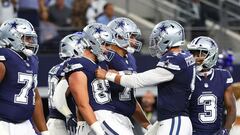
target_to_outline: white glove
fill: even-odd
[[[97,135],[106,135],[104,130],[102,129],[101,124],[99,121],[97,121],[90,126],[95,133]]]
[[[157,121],[152,125],[147,127],[148,130],[147,131],[144,135],[156,135],[159,127],[160,125],[161,124]]]

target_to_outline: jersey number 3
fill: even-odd
[[[33,86],[34,88],[35,88],[37,84],[37,75],[32,76],[32,74],[23,73],[19,72],[18,75],[18,83],[21,84],[25,84],[24,87],[23,86],[19,94],[15,94],[14,101],[15,103],[24,104],[28,104],[28,97],[29,89],[30,91]],[[35,100],[35,99],[33,96],[33,105]],[[35,93],[34,91],[33,94]],[[34,82],[34,86],[33,85]]]
[[[215,121],[217,118],[217,97],[213,94],[201,94],[203,95],[199,96],[198,101],[198,105],[203,105],[204,107],[204,111],[203,113],[199,113],[198,116],[199,120],[203,123],[211,123],[215,122]]]

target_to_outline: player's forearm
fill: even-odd
[[[40,132],[45,131],[47,131],[47,128],[45,119],[43,109],[42,101],[40,96],[37,90],[36,89],[35,107],[32,118],[33,118],[33,120],[37,128]]]
[[[106,79],[110,81],[112,81],[125,87],[134,88],[138,88],[148,86],[156,85],[160,83],[172,80],[174,76],[171,72],[165,69],[161,68],[154,68],[156,69],[149,70],[142,73],[135,74],[129,75],[125,75],[121,76],[117,74],[113,73],[109,73],[109,71],[106,75]]]
[[[227,114],[225,123],[224,128],[228,129],[229,131],[231,129],[232,125],[234,122],[236,118],[236,110],[233,108],[228,108],[227,110]]]
[[[150,123],[146,117],[146,116],[139,103],[137,101],[136,105],[136,109],[133,115],[134,120],[138,122],[142,127],[146,129],[151,123]]]
[[[96,117],[90,105],[80,105],[79,107],[78,105],[79,112],[80,110],[81,115],[83,118],[88,124],[89,125],[91,125],[97,121]]]

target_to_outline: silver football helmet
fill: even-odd
[[[3,22],[4,23],[0,26],[1,36],[1,40],[3,40],[9,44],[8,46],[12,49],[18,52],[22,52],[27,56],[35,55],[37,53],[39,45],[38,44],[37,39],[37,35],[34,29],[34,28],[30,22],[24,19],[18,18],[13,18]]]
[[[192,40],[190,44],[187,45],[188,50],[193,53],[194,51],[198,51],[200,53],[198,54],[205,53],[205,57],[203,61],[200,65],[197,65],[197,71],[201,71],[203,69],[209,69],[216,65],[216,63],[218,59],[218,46],[214,40],[212,38],[204,36],[200,36]]]
[[[89,46],[89,45],[87,41],[85,33],[81,32],[76,32],[78,33],[71,34],[64,37],[60,42],[59,53],[59,57],[64,60],[68,58],[80,56],[78,57],[81,57],[83,53],[85,48]]]
[[[185,40],[185,36],[184,29],[178,22],[171,20],[166,20],[159,23],[154,27],[150,36],[150,38],[149,49],[152,56],[156,56],[159,58],[166,52],[170,49],[170,48],[184,45]]]
[[[141,32],[140,30],[135,23],[131,20],[127,18],[122,17],[118,17],[120,18],[117,18],[108,23],[108,25],[107,26],[114,30],[116,33],[114,34],[116,42],[119,47],[124,49],[128,51],[130,53],[134,53],[134,51],[140,52],[142,46],[142,42],[137,40],[136,37],[140,37],[141,36]],[[130,36],[134,36],[134,40],[132,37]]]
[[[113,31],[105,25],[98,23],[94,23],[87,25],[83,30],[88,36],[89,44],[94,55],[96,55],[99,61],[103,61],[106,60],[110,61],[112,57],[112,55],[110,55],[110,51],[105,48],[106,45],[109,45],[116,44],[116,43],[113,36]]]

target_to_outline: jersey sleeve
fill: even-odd
[[[173,79],[174,75],[175,74],[173,74],[167,70],[163,68],[158,67],[158,68],[153,69],[140,73],[128,75],[123,75],[121,76],[120,85],[124,86],[125,87],[134,88],[138,88],[143,87],[156,85],[160,83],[169,81]]]
[[[225,76],[225,84],[224,82],[225,86],[225,90],[233,83],[233,79],[230,72],[226,70],[225,71],[223,75]]]
[[[6,54],[4,52],[5,49],[4,48],[0,48],[0,62],[2,62],[6,61]]]
[[[173,74],[175,75],[177,74],[186,68],[186,63],[184,59],[185,58],[174,56],[176,55],[170,55],[166,56],[160,59],[160,60],[157,65],[157,67],[160,67],[165,69],[169,71]]]
[[[73,73],[78,71],[82,71],[84,70],[83,66],[78,59],[74,58],[72,59],[70,59],[65,62],[63,68],[63,70],[65,74],[65,77],[68,81],[69,76]]]

